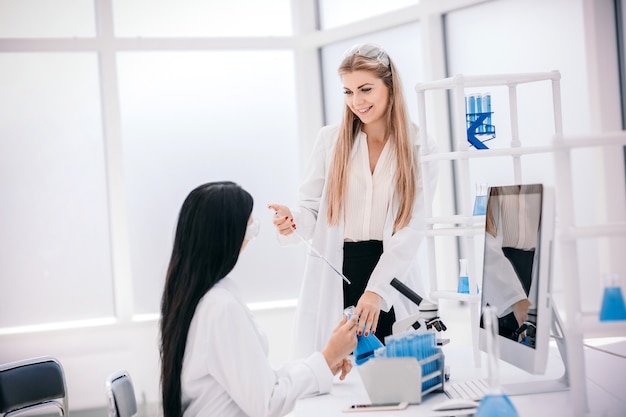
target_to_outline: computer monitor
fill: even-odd
[[[482,320],[484,307],[488,304],[496,309],[499,323],[499,358],[531,374],[544,374],[546,369],[553,318],[552,301],[550,295],[552,269],[551,253],[554,230],[554,203],[553,190],[540,184],[525,184],[527,185],[490,186],[486,212],[485,235],[479,340],[480,350],[487,352],[487,333]]]

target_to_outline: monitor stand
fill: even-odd
[[[571,344],[572,340],[565,335],[562,321],[554,303],[550,298],[552,314],[551,324],[552,332],[552,336],[555,340],[564,366],[564,372],[562,376],[556,379],[550,380],[541,380],[528,382],[505,384],[502,385],[503,390],[506,394],[511,396],[563,391],[571,389],[570,378],[570,363],[568,353],[568,349],[572,348]]]

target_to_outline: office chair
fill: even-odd
[[[12,417],[27,412],[53,407],[62,417],[66,417],[68,413],[68,403],[64,372],[62,366],[58,360],[49,356],[43,356],[0,365],[0,417]]]
[[[133,384],[129,374],[126,370],[119,370],[110,375],[106,380],[105,389],[106,387],[108,415],[110,417],[135,417],[138,413],[136,399]]]

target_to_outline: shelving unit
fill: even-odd
[[[459,173],[457,177],[457,195],[461,194],[458,190],[470,190],[469,177],[469,159],[478,158],[511,157],[513,162],[514,181],[521,184],[522,172],[521,159],[522,155],[551,152],[552,148],[551,144],[544,146],[523,146],[519,132],[517,96],[517,87],[521,84],[546,81],[551,81],[554,119],[554,134],[562,135],[560,76],[558,70],[544,73],[510,74],[467,76],[461,75],[416,85],[419,123],[422,135],[428,136],[428,127],[426,113],[426,90],[447,90],[452,92],[452,115],[454,146],[453,151],[421,156],[422,164],[435,163],[442,161],[455,161]],[[427,230],[426,236],[430,266],[429,276],[432,292],[430,296],[434,299],[450,299],[470,302],[470,317],[472,329],[476,329],[479,321],[479,308],[480,296],[476,293],[477,259],[474,249],[474,238],[483,236],[485,216],[472,216],[472,202],[466,198],[459,198],[459,212],[452,216],[440,216],[433,214],[431,206],[427,204],[425,209]],[[465,102],[466,88],[493,86],[508,86],[509,109],[511,125],[511,139],[509,148],[501,149],[471,149],[467,139]],[[468,262],[470,294],[459,294],[454,291],[443,291],[439,290],[435,251],[435,237],[454,236],[459,238],[461,249]],[[480,353],[478,345],[478,335],[476,330],[472,335],[474,359],[477,367],[480,363]],[[430,202],[435,192],[430,189],[430,183],[426,178],[424,184],[425,199]],[[422,173],[427,173],[428,169],[423,169]]]
[[[569,281],[565,288],[565,306],[567,318],[565,324],[567,337],[574,341],[573,346],[582,346],[584,337],[606,337],[626,335],[626,321],[601,322],[597,311],[586,313],[581,309],[581,283],[577,265],[567,260],[579,260],[577,244],[578,239],[591,238],[626,238],[626,222],[603,223],[599,221],[592,225],[579,226],[574,219],[574,188],[571,176],[572,172],[571,153],[572,149],[613,146],[626,146],[626,132],[620,131],[592,135],[565,138],[561,135],[555,135],[552,143],[554,150],[554,160],[556,172],[556,194],[560,225],[557,231],[557,241],[561,249],[563,274]],[[584,355],[582,348],[567,350],[567,361],[571,364],[583,364],[579,366],[570,366],[571,395],[577,415],[582,416],[587,409],[586,384],[578,382],[587,380],[584,364]],[[611,198],[619,198],[620,193],[607,196]]]
[[[551,154],[554,159],[556,201],[558,217],[555,241],[562,251],[561,261],[562,273],[569,279],[564,288],[566,318],[563,329],[569,341],[564,358],[568,364],[571,395],[577,416],[585,416],[587,409],[587,400],[583,345],[583,336],[626,336],[626,322],[600,322],[597,313],[583,312],[581,306],[581,284],[576,265],[566,260],[579,259],[576,240],[587,238],[626,238],[626,222],[608,224],[599,223],[592,226],[579,226],[574,222],[571,150],[589,147],[626,146],[626,131],[577,137],[563,137],[561,110],[560,74],[557,70],[543,73],[466,76],[460,75],[436,81],[417,84],[415,88],[417,93],[419,124],[423,135],[428,135],[426,111],[426,90],[448,90],[451,94],[451,105],[454,142],[452,151],[422,156],[422,164],[450,161],[456,164],[457,174],[456,196],[460,196],[458,214],[443,216],[433,213],[432,206],[427,203],[425,208],[427,231],[426,238],[430,267],[429,275],[432,292],[430,296],[435,300],[446,299],[466,301],[470,306],[471,329],[478,329],[480,295],[475,292],[478,258],[474,252],[474,239],[484,234],[484,216],[472,216],[471,200],[464,197],[470,189],[469,176],[469,160],[477,158],[508,157],[512,158],[514,181],[518,184],[522,184],[522,171],[521,156],[533,154]],[[503,86],[508,88],[511,129],[510,147],[503,149],[471,149],[466,135],[465,98],[467,88]],[[545,81],[551,82],[554,130],[551,140],[544,146],[523,146],[519,133],[517,98],[517,85]],[[435,239],[447,236],[458,237],[461,250],[469,263],[470,295],[459,294],[454,291],[440,291],[435,250]],[[472,332],[474,358],[476,365],[480,365],[480,353],[477,332]],[[427,178],[424,182],[425,200],[431,202],[435,190],[430,189]]]

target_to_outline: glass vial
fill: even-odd
[[[502,392],[500,381],[499,359],[500,359],[498,335],[499,333],[496,309],[490,306],[486,306],[483,311],[483,319],[487,333],[487,344],[488,378],[489,391],[481,400],[474,416],[475,417],[518,417],[519,415],[513,404],[508,396]]]
[[[467,259],[463,258],[459,260],[459,276],[457,290],[458,293],[469,294],[469,280],[467,272]]]
[[[604,290],[602,304],[600,314],[600,321],[626,320],[626,308],[621,288],[619,284],[619,275],[616,273],[608,273],[604,275]]]
[[[476,216],[486,215],[487,201],[488,195],[488,184],[484,183],[479,183],[481,184],[476,184],[476,189],[474,205],[473,210],[473,215]]]

